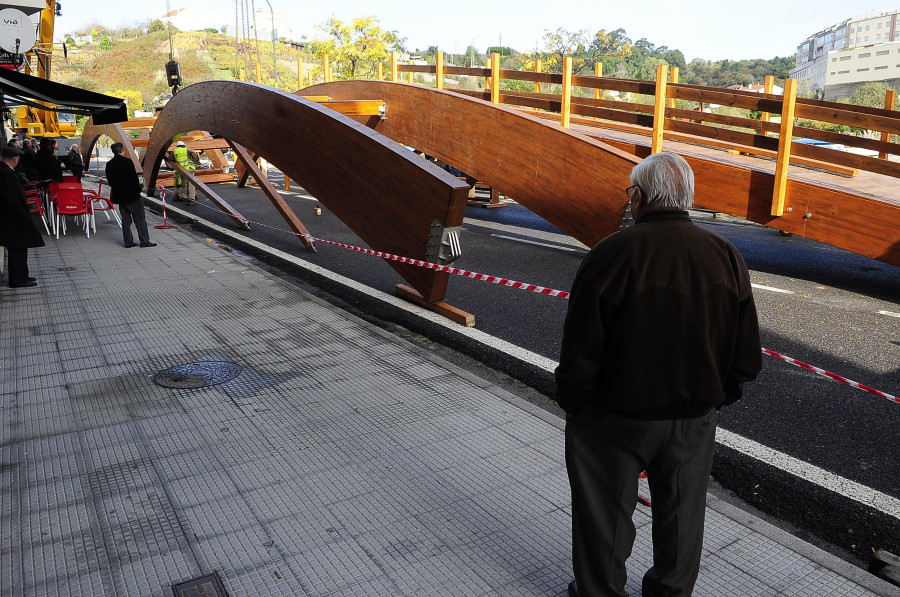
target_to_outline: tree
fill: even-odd
[[[559,28],[555,31],[544,30],[544,44],[545,50],[543,60],[548,72],[555,73],[561,73],[563,68],[563,61],[565,57],[572,57],[574,73],[580,72],[586,64],[586,51],[589,41],[587,30],[570,32],[563,28]]]
[[[318,61],[328,56],[335,77],[341,79],[352,79],[363,76],[371,77],[376,74],[376,62],[389,60],[391,51],[404,51],[405,38],[401,38],[396,31],[388,31],[381,28],[376,17],[370,16],[355,19],[347,24],[333,16],[328,21],[315,27],[326,33],[326,38],[314,40],[308,45],[308,51]]]
[[[609,32],[604,29],[600,29],[594,36],[589,47],[589,51],[594,61],[604,62],[614,59],[622,59],[628,57],[631,53],[632,41],[628,38],[625,29],[620,28]]]
[[[114,97],[118,97],[125,100],[129,117],[133,117],[136,110],[140,110],[143,109],[143,100],[141,92],[119,89],[110,94]]]
[[[841,101],[860,106],[880,108],[884,108],[886,94],[891,88],[887,83],[878,81],[874,81],[865,83],[856,89],[850,97]]]

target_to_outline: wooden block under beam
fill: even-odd
[[[395,287],[396,294],[400,297],[438,314],[454,322],[467,327],[474,327],[475,323],[474,315],[470,314],[443,302],[429,303],[417,292],[413,289],[398,283]]]

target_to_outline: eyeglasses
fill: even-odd
[[[632,190],[636,188],[640,189],[639,185],[632,185],[625,188],[625,192],[626,196],[630,199],[632,194]]]

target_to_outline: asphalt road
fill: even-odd
[[[900,395],[900,268],[753,224],[698,213],[697,223],[726,237],[738,247],[751,270],[764,347],[894,395]],[[900,500],[900,468],[893,461],[900,441],[900,405],[764,356],[764,368],[757,382],[748,385],[743,400],[721,412],[721,428]],[[871,547],[899,547],[898,513],[885,516],[785,473],[777,467],[770,469],[743,455],[720,448],[715,477],[750,503],[863,557]],[[462,236],[463,255],[453,266],[567,291],[587,249],[516,204],[497,209],[469,206]],[[445,301],[476,316],[477,329],[549,359],[557,359],[566,300],[453,276]],[[303,248],[259,190],[218,184],[215,189],[253,223],[250,231],[241,231],[206,201],[183,209],[388,294],[402,279],[380,259],[319,243],[316,254]],[[315,237],[361,246],[361,240],[322,206],[322,215],[314,215],[313,207],[321,205],[295,187],[285,198]]]

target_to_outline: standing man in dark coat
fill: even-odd
[[[58,160],[54,151],[55,141],[48,138],[42,138],[40,141],[40,148],[36,154],[35,159],[35,165],[38,172],[39,180],[45,181],[49,180],[58,182],[62,182],[62,168]]]
[[[139,247],[156,247],[156,243],[150,242],[143,201],[141,195],[141,186],[133,161],[123,155],[124,145],[120,142],[112,144],[111,149],[114,155],[107,163],[105,169],[105,174],[111,190],[111,202],[118,204],[121,215],[124,244],[127,249],[138,245],[134,242],[131,227],[132,220],[138,233]]]
[[[27,206],[23,183],[19,175],[14,171],[23,152],[19,149],[11,146],[6,146],[0,152],[0,246],[5,246],[9,256],[9,286],[13,288],[38,286],[35,278],[29,276],[27,261],[27,248],[45,246],[40,232],[35,225]]]
[[[656,153],[634,166],[626,193],[630,196],[635,225],[602,240],[586,255],[574,282],[565,323],[560,360],[556,373],[557,401],[566,412],[566,459],[572,494],[573,559],[575,579],[569,586],[569,595],[585,597],[625,596],[626,566],[636,534],[633,520],[640,472],[646,471],[651,492],[653,565],[643,578],[643,597],[690,596],[697,578],[703,540],[706,497],[713,456],[718,409],[741,398],[744,383],[754,379],[761,369],[761,344],[749,273],[741,255],[728,241],[694,224],[686,211],[693,203],[694,175],[686,161],[676,154]]]
[[[78,144],[72,144],[67,155],[67,159],[68,169],[77,179],[80,183],[83,175],[84,165],[82,157],[80,153]]]

